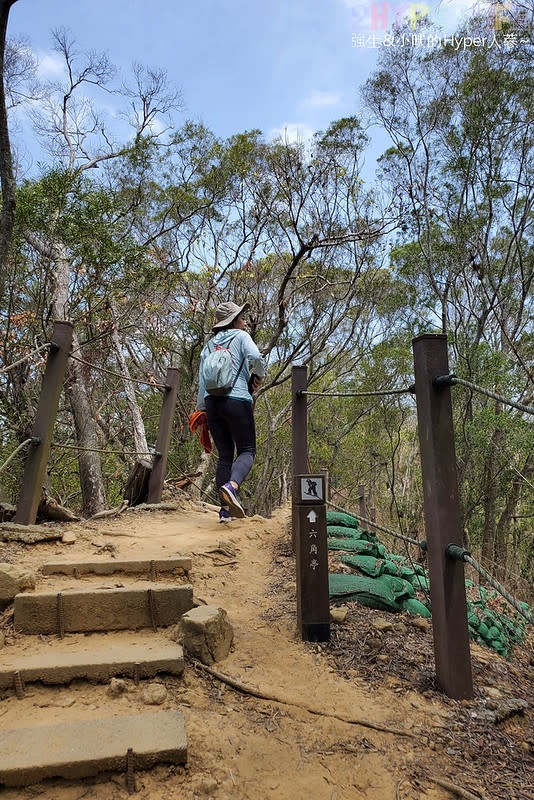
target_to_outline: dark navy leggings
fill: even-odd
[[[254,416],[251,402],[228,397],[212,396],[207,396],[205,402],[209,430],[218,452],[218,461],[216,469],[216,485],[218,489],[230,480],[240,485],[251,470],[256,450],[256,440]],[[234,456],[237,451],[237,455],[234,462]]]

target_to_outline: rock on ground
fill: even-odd
[[[0,563],[0,608],[12,602],[16,594],[28,588],[35,589],[35,576],[33,572],[27,569],[19,567],[13,564],[5,563]]]
[[[225,610],[212,605],[208,605],[192,609],[185,613],[171,635],[173,639],[181,643],[186,650],[205,664],[210,665],[227,657],[233,640],[233,628],[229,621]]]

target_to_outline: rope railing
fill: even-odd
[[[121,378],[123,380],[138,384],[150,386],[156,388],[160,388],[165,390],[169,389],[169,385],[152,381],[132,378],[121,373],[98,366],[90,362],[75,356],[71,353],[68,357],[95,370],[112,376]]]
[[[42,351],[51,347],[53,343],[47,342],[32,351],[14,362],[1,368],[0,369],[0,374],[6,373],[13,368],[23,363],[34,356],[38,354]]]
[[[466,387],[481,394],[501,402],[507,405],[529,414],[534,414],[534,407],[525,405],[509,399],[498,393],[486,389],[466,380],[462,379],[452,373],[448,375],[437,376],[433,380],[433,384],[437,387],[445,387],[455,385],[461,385]]]
[[[18,446],[11,454],[7,459],[0,467],[0,472],[2,472],[8,465],[15,456],[26,446],[33,441],[33,437],[29,437],[21,443]]]
[[[87,452],[91,452],[102,453],[108,455],[156,456],[161,456],[160,452],[156,450],[147,452],[141,451],[112,451],[104,449],[83,447],[56,442],[52,442],[51,447]]]
[[[389,528],[382,526],[351,511],[349,511],[327,500],[326,504],[344,513],[349,514],[365,524],[373,526],[376,529],[393,536],[410,544],[420,547],[422,546],[423,542],[403,535]]]
[[[402,389],[396,389],[380,391],[352,392],[339,393],[337,392],[320,392],[304,390],[298,390],[296,393],[298,397],[307,396],[343,397],[368,397],[383,396],[407,394],[408,393],[415,394],[415,385],[413,384],[409,387]]]

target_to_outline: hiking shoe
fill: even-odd
[[[230,482],[229,482],[220,487],[219,492],[221,498],[228,507],[231,515],[236,518],[243,518],[246,516],[243,508],[237,496],[236,490]]]
[[[221,507],[220,511],[219,512],[219,522],[221,523],[225,523],[230,522],[233,518],[231,515],[228,507]]]

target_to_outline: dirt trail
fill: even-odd
[[[70,524],[68,530],[77,533],[74,545],[44,544],[18,548],[12,559],[35,569],[50,559],[64,559],[192,555],[194,568],[190,576],[196,602],[220,605],[227,611],[236,635],[231,654],[214,668],[243,684],[280,701],[263,700],[229,687],[187,662],[184,678],[161,677],[169,693],[161,709],[180,708],[185,714],[189,756],[186,768],[163,766],[136,775],[136,797],[157,800],[215,797],[219,800],[361,800],[451,800],[455,792],[436,783],[435,779],[470,788],[473,797],[491,797],[478,792],[472,771],[464,772],[439,741],[444,731],[460,724],[453,705],[434,692],[419,692],[388,675],[387,667],[374,679],[355,668],[340,674],[326,648],[299,641],[294,620],[294,568],[286,530],[290,512],[279,511],[271,520],[255,517],[219,526],[216,513],[186,503],[182,512],[133,512],[106,522]],[[116,699],[109,698],[107,687],[78,681],[66,687],[30,686],[22,701],[6,691],[0,702],[2,728],[44,725],[67,720],[140,713],[156,709],[143,704],[141,687],[128,680],[128,693]],[[114,774],[83,782],[49,781],[24,789],[0,791],[3,800],[43,797],[52,800],[116,800],[128,797],[124,775]],[[153,636],[168,637],[168,631],[87,635],[68,634],[65,638],[19,636],[7,629],[3,659],[22,653],[105,646],[106,641],[142,641]],[[38,576],[38,590],[79,585],[73,578]],[[83,579],[103,586],[127,582],[123,575]],[[235,556],[214,552],[220,540],[229,540],[235,547]],[[348,722],[349,717],[398,732],[390,732]],[[525,739],[532,717],[520,721]],[[520,788],[509,797],[527,798]],[[355,605],[349,615],[359,614]]]

